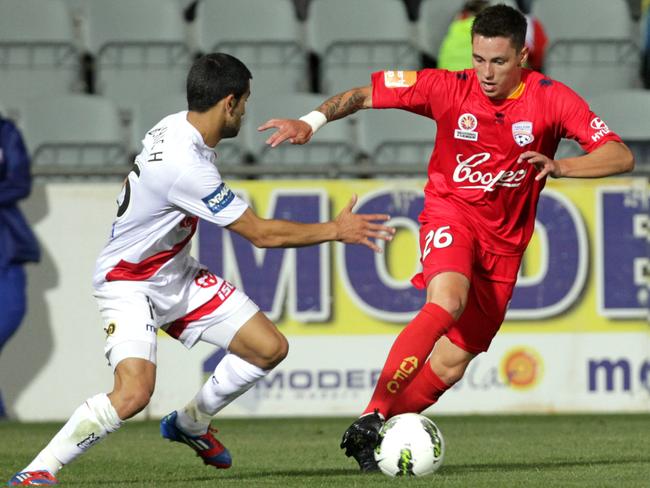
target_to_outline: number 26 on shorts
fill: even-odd
[[[430,230],[425,237],[425,243],[422,256],[422,261],[424,261],[430,252],[432,246],[438,249],[445,248],[451,245],[453,241],[453,236],[448,232],[451,227],[447,225],[434,230]]]

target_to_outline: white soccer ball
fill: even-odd
[[[375,450],[375,458],[381,471],[385,474],[392,477],[401,476],[424,476],[432,474],[442,465],[445,451],[444,440],[442,434],[434,422],[425,416],[413,413],[408,413],[395,416],[387,420],[380,432],[380,443]]]

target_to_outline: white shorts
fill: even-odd
[[[156,364],[156,352],[158,328],[163,330],[189,348],[202,338],[202,334],[210,328],[207,341],[226,350],[235,334],[259,309],[249,297],[230,283],[202,268],[190,268],[184,276],[164,286],[153,286],[148,283],[123,281],[108,282],[96,289],[94,294],[97,299],[106,334],[105,355],[113,369],[123,359],[132,357],[146,359]]]

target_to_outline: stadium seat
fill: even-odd
[[[306,52],[302,41],[300,25],[297,19],[292,0],[236,0],[204,0],[199,6],[197,19],[199,43],[200,49],[204,52],[225,52],[242,60],[253,74],[252,91],[267,91],[276,90],[288,92],[308,89],[308,76]]]
[[[313,138],[307,145],[292,145],[286,142],[272,149],[264,142],[273,132],[273,128],[263,132],[259,132],[255,129],[271,118],[297,118],[313,110],[323,102],[323,96],[306,93],[287,93],[267,96],[253,94],[247,106],[247,111],[245,117],[248,121],[246,136],[255,157],[262,164],[267,165],[290,164],[297,165],[310,164],[351,163],[357,154],[351,141],[349,123],[348,119],[325,125]]]
[[[625,0],[545,0],[535,2],[533,12],[545,26],[549,41],[545,64],[545,72],[551,77],[569,85],[581,94],[593,94],[614,89],[633,88],[639,86],[639,50],[632,38],[632,24]]]
[[[603,93],[589,97],[589,101],[594,112],[599,115],[612,131],[616,132],[630,147],[635,154],[637,164],[650,166],[650,91],[640,89],[636,90],[621,90]]]
[[[84,16],[87,24],[89,50],[96,56],[97,89],[99,93],[112,99],[121,109],[128,109],[140,100],[157,95],[174,94],[184,90],[187,72],[193,58],[186,42],[186,32],[180,3],[175,0],[87,0]]]
[[[123,141],[123,132],[118,109],[109,99],[97,96],[75,94],[53,97],[48,96],[29,100],[20,107],[20,125],[35,166],[83,167],[88,166],[117,166],[126,164],[126,153]]]
[[[187,109],[187,99],[185,93],[178,93],[174,95],[167,95],[163,97],[155,97],[142,100],[136,107],[134,111],[133,121],[132,142],[130,146],[133,153],[138,153],[142,149],[141,142],[148,130],[150,129],[165,116]],[[241,163],[247,155],[247,149],[242,136],[230,139],[225,139],[219,142],[217,149],[217,165],[235,165]],[[245,115],[244,121],[249,116]]]
[[[376,165],[419,165],[425,169],[433,148],[436,134],[436,123],[431,119],[414,114],[406,111],[389,109],[390,110],[368,110],[360,111],[357,115],[360,147]]]
[[[357,86],[370,84],[370,72],[389,69],[418,69],[420,65],[420,54],[414,42],[410,24],[403,3],[398,0],[312,0],[307,21],[307,34],[310,46],[321,58],[321,91],[332,94]]]
[[[75,44],[74,28],[66,4],[59,0],[0,0],[0,78],[0,93],[7,104],[18,104],[20,100],[46,93],[53,95],[66,93],[81,89],[80,68],[78,51]]]

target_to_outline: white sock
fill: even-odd
[[[182,430],[191,435],[201,435],[207,432],[212,417],[235,399],[252,387],[257,381],[267,375],[270,370],[264,370],[244,360],[229,352],[219,363],[213,374],[202,387],[192,401],[178,412],[177,423]]]
[[[115,431],[121,426],[122,422],[106,394],[99,394],[90,398],[74,411],[71,417],[50,442],[23,471],[29,471],[46,470],[53,474],[57,473],[63,465],[68,464],[106,436],[107,434]]]

